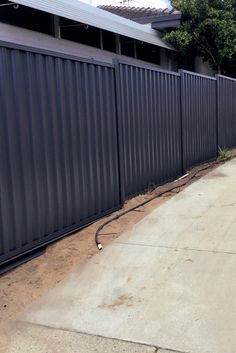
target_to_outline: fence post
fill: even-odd
[[[219,74],[215,75],[216,81],[216,155],[218,158],[218,150],[220,146],[219,145],[219,117],[220,113],[219,106]]]
[[[124,151],[123,128],[123,111],[122,107],[121,88],[121,81],[119,65],[120,65],[118,59],[113,59],[114,68],[115,84],[115,93],[116,115],[117,137],[118,151],[118,161],[119,175],[120,197],[121,204],[124,204],[125,200],[125,181],[124,158]]]
[[[180,75],[180,117],[181,129],[180,127],[181,135],[181,160],[182,164],[181,168],[182,170],[182,174],[184,175],[186,171],[185,168],[185,161],[184,142],[184,120],[183,116],[184,106],[184,101],[185,99],[183,91],[183,71],[182,69],[178,70],[178,71]]]

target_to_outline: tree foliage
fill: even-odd
[[[169,31],[164,34],[164,39],[169,42],[184,54],[189,54],[201,56],[204,61],[208,61],[214,69],[218,69],[218,72],[224,71],[228,63],[236,59],[236,0],[173,0],[171,5],[182,12],[182,23],[180,27],[173,30]]]

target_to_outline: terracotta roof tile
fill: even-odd
[[[160,9],[147,7],[137,7],[119,6],[105,5],[101,5],[97,7],[122,17],[133,20],[140,18],[144,18],[152,16],[168,15],[173,14],[180,14],[180,11],[179,11],[175,9],[167,9],[169,8],[164,9],[158,8]]]

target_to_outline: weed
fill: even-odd
[[[225,148],[218,147],[218,161],[221,162],[225,162],[231,159],[232,157],[232,152],[229,150]]]

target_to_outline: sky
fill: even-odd
[[[118,6],[123,4],[123,1],[125,1],[126,6],[127,5],[127,1],[129,1],[129,6],[142,7],[147,7],[162,8],[166,8],[170,7],[170,2],[169,0],[80,0],[86,3],[90,4],[94,6],[103,5],[109,5]]]

